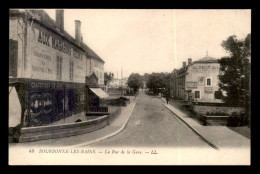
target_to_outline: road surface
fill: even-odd
[[[203,141],[189,128],[184,124],[170,111],[164,106],[162,101],[159,97],[155,96],[149,96],[144,93],[144,91],[140,91],[138,96],[135,98],[136,105],[124,129],[119,133],[109,138],[93,144],[87,145],[89,147],[154,147],[201,147],[210,148],[210,146]]]

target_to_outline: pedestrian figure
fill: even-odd
[[[168,105],[169,102],[169,98],[170,97],[166,96],[166,101]]]

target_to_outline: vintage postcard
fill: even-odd
[[[251,9],[245,9],[200,9],[52,9],[9,9],[9,16],[9,134],[9,165],[251,165],[251,152]]]

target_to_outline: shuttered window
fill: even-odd
[[[70,74],[70,80],[73,80],[73,77],[74,65],[73,61],[71,59],[70,64],[70,72],[69,70]]]
[[[61,56],[57,56],[56,67],[56,71],[57,69],[56,74],[56,78],[59,80],[63,79],[62,78],[62,57]]]

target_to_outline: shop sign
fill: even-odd
[[[211,87],[205,87],[204,89],[205,93],[213,93],[213,88]]]
[[[60,40],[52,36],[46,32],[42,31],[39,28],[36,33],[36,36],[37,42],[48,47],[50,47],[54,49],[69,55],[71,55],[71,51],[72,49],[69,45],[64,42],[63,42]]]
[[[81,54],[74,49],[73,50],[73,57],[78,59],[82,60],[82,54]]]
[[[31,81],[29,85],[30,88],[33,89],[49,89],[62,88],[62,84],[61,83],[46,81],[47,82],[39,81]]]
[[[29,84],[29,87],[32,89],[55,89],[59,88],[59,89],[64,87],[68,89],[76,89],[83,88],[84,86],[84,84],[70,83],[65,83],[49,81],[45,81],[39,80],[41,81],[35,80],[31,80]]]
[[[204,76],[199,76],[198,79],[198,85],[204,85]]]
[[[191,71],[192,72],[198,73],[211,72],[217,72],[219,68],[219,65],[213,64],[209,65],[193,65]]]
[[[197,88],[198,84],[196,81],[187,81],[186,84],[186,88],[192,89]]]

